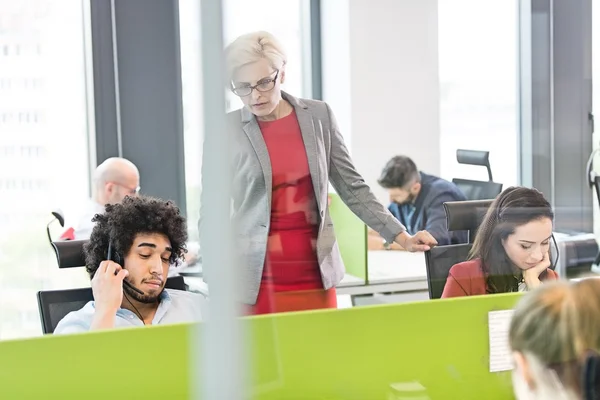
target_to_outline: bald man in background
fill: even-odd
[[[73,239],[78,240],[85,240],[89,239],[94,226],[92,219],[95,214],[100,214],[105,213],[105,204],[118,204],[127,196],[137,196],[140,189],[140,175],[137,167],[130,161],[126,159],[118,157],[113,157],[107,159],[97,167],[93,175],[92,184],[92,197],[89,201],[84,214],[79,220],[73,232]],[[187,242],[188,252],[184,257],[184,264],[179,267],[172,266],[169,270],[169,276],[173,276],[178,275],[178,271],[196,263],[198,259],[199,244],[194,242]]]
[[[106,204],[118,204],[127,196],[137,196],[140,189],[139,185],[140,179],[138,168],[130,161],[126,159],[118,157],[113,157],[107,159],[97,167],[94,173],[92,181],[92,196],[84,214],[80,219],[74,230],[74,239],[78,240],[89,239],[92,230],[94,225],[92,219],[95,214],[104,213]]]

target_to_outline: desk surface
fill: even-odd
[[[412,253],[404,251],[368,251],[368,260],[369,286],[384,285],[387,289],[375,288],[367,290],[368,294],[381,291],[427,290],[425,261],[424,252]],[[203,292],[203,293],[208,291],[206,284],[201,277],[196,277],[186,276],[184,278],[191,290]],[[339,286],[339,288],[365,286],[365,281],[352,275],[346,274]]]
[[[365,286],[365,281],[357,277],[347,274],[338,286],[338,294],[363,295],[371,295],[376,293],[393,292],[419,292],[428,290],[427,283],[424,253],[412,253],[404,251],[368,251],[368,260],[369,284]]]
[[[414,253],[403,251],[368,251],[368,273],[369,283],[380,283],[394,281],[401,281],[426,280],[425,256],[423,252]]]

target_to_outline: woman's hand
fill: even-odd
[[[523,271],[523,277],[526,285],[529,290],[535,289],[537,287],[542,283],[539,277],[545,270],[549,268],[551,264],[550,259],[548,252],[546,252],[543,257],[541,261],[537,265],[533,267]]]
[[[434,237],[426,231],[418,231],[415,235],[411,236],[405,231],[400,234],[396,237],[395,242],[401,246],[406,250],[410,252],[421,252],[430,250],[430,249],[438,244]]]

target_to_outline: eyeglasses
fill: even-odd
[[[127,189],[127,193],[131,195],[136,195],[140,193],[141,187],[139,186],[132,188],[126,185],[116,182],[108,182],[123,188],[126,189]]]
[[[273,79],[269,78],[261,80],[260,82],[253,86],[247,85],[242,86],[238,87],[234,87],[232,81],[231,88],[232,92],[236,95],[240,97],[244,97],[250,95],[254,89],[260,92],[267,92],[273,89],[278,78],[279,70],[276,70],[276,73]]]

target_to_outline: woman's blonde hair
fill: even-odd
[[[593,367],[598,366],[600,345],[600,279],[590,278],[574,283],[561,281],[544,285],[523,297],[517,306],[510,326],[509,339],[511,350],[522,353],[531,365],[532,373],[536,381],[543,385],[549,386],[558,384],[566,398],[598,398],[587,395],[590,391],[596,392],[598,388],[600,371]],[[559,382],[552,382],[552,377],[558,377]]]
[[[227,68],[227,76],[228,82],[232,82],[235,72],[242,66],[264,59],[268,60],[271,65],[274,69],[281,70],[287,62],[287,57],[282,45],[271,33],[264,31],[259,31],[248,33],[240,36],[227,46],[225,50],[225,60]]]

